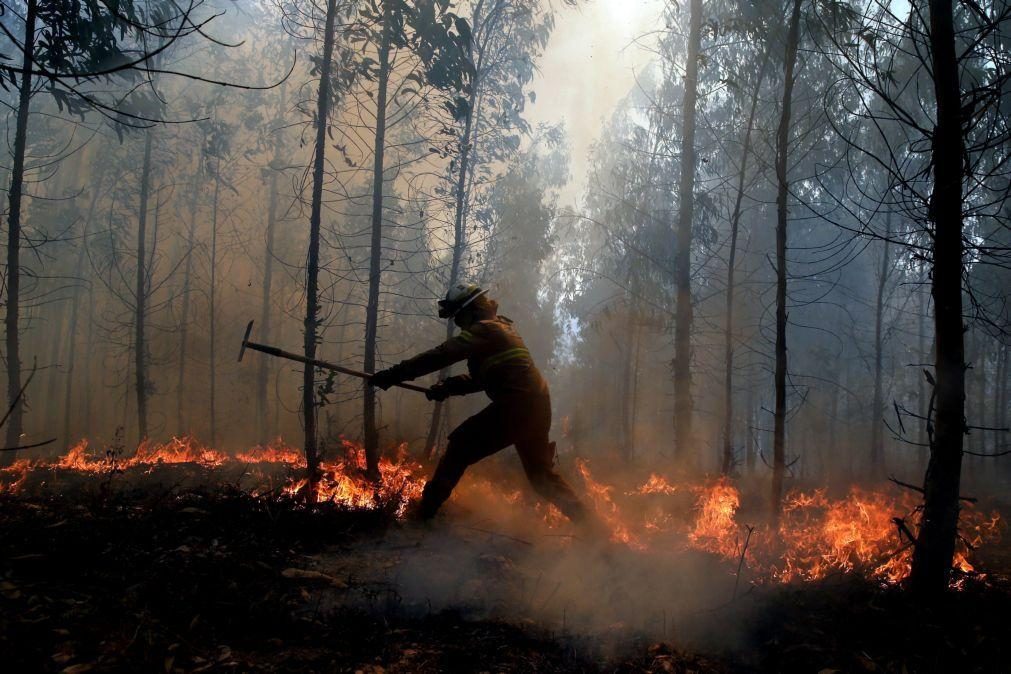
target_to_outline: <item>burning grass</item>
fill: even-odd
[[[774,525],[742,512],[742,493],[731,480],[719,479],[700,484],[680,482],[656,473],[625,491],[596,479],[587,460],[575,461],[587,497],[615,543],[640,552],[703,552],[726,560],[726,571],[757,583],[784,583],[819,580],[836,574],[855,573],[884,584],[898,584],[910,574],[911,543],[902,532],[915,529],[917,500],[908,492],[892,487],[869,489],[855,486],[834,497],[825,489],[791,492],[786,496],[781,517]],[[54,461],[21,460],[0,470],[0,493],[16,494],[36,483],[42,485],[68,475],[100,475],[108,479],[125,473],[140,472],[147,475],[174,465],[192,466],[207,471],[237,470],[248,477],[246,491],[257,498],[310,500],[352,510],[381,510],[400,518],[421,495],[427,468],[409,457],[403,444],[380,462],[381,479],[377,484],[366,479],[363,448],[345,440],[337,458],[321,463],[322,476],[313,494],[306,494],[305,461],[298,450],[280,442],[229,455],[188,438],[174,438],[165,444],[143,443],[127,458],[112,450],[95,452],[85,440]],[[998,539],[1004,525],[999,515],[968,506],[963,509],[962,534],[956,557],[956,585],[975,572],[974,551]],[[522,492],[496,483],[465,479],[463,491],[480,491],[483,503],[492,511],[499,504],[513,509],[523,499]],[[535,504],[534,514],[546,536],[569,525],[552,505]]]

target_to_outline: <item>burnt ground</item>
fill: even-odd
[[[693,645],[695,654],[676,649],[634,626],[593,633],[513,612],[503,617],[448,600],[420,608],[376,569],[395,569],[399,558],[431,533],[402,527],[387,512],[304,508],[292,502],[254,498],[236,488],[202,489],[169,485],[162,489],[104,489],[94,484],[86,488],[0,497],[0,647],[6,672],[160,671],[344,671],[355,672],[478,671],[501,672],[553,671],[794,672],[1006,672],[1011,650],[1011,586],[998,574],[985,583],[973,582],[934,606],[918,605],[898,589],[884,589],[854,577],[833,578],[817,584],[756,588],[712,609],[704,619],[717,629]],[[479,571],[493,580],[511,574],[510,549],[526,547],[524,542],[468,529],[459,536],[464,544],[494,548],[477,556]],[[541,588],[537,605],[550,603],[552,594]],[[453,565],[440,561],[443,572],[453,575]]]

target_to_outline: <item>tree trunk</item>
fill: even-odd
[[[271,343],[271,301],[277,204],[278,178],[278,171],[271,166],[268,184],[268,208],[266,224],[266,240],[264,256],[264,273],[262,285],[261,312],[261,321],[260,328],[264,343]],[[268,423],[268,402],[269,358],[261,358],[259,363],[256,388],[258,435],[258,442],[268,442],[273,432]],[[280,159],[283,148],[281,130],[277,128],[273,155],[274,163]],[[283,115],[284,99],[284,88],[282,84],[278,119]]]
[[[195,243],[196,221],[197,206],[200,198],[200,183],[199,178],[194,181],[190,203],[190,220],[187,237],[183,275],[182,300],[182,307],[180,319],[180,340],[177,383],[177,434],[188,434],[190,430],[184,416],[185,384],[185,371],[187,352],[187,344],[190,304],[192,261]]]
[[[78,286],[75,290],[71,308],[68,331],[67,369],[64,386],[64,411],[62,439],[66,448],[72,446],[73,442],[70,437],[72,422],[73,387],[75,379],[76,353],[76,340],[79,318],[82,291]],[[82,229],[82,234],[77,257],[74,274],[75,281],[80,281],[83,275],[87,249],[87,230],[93,219],[102,186],[102,176],[100,172],[96,178],[86,217]],[[92,357],[89,344],[88,359]]]
[[[388,1],[384,6],[384,12],[381,43],[379,47],[379,67],[377,89],[376,125],[374,144],[374,152],[369,289],[366,313],[364,371],[370,374],[375,372],[375,364],[381,276],[382,233],[385,137],[387,94],[389,76],[390,28],[391,14]],[[376,425],[376,389],[366,380],[364,384],[364,398],[363,429],[368,475],[375,480],[379,477],[379,458],[378,433]]]
[[[683,121],[680,168],[678,226],[676,236],[675,282],[677,290],[675,325],[674,402],[675,455],[695,465],[697,457],[691,455],[693,402],[691,392],[691,339],[693,316],[691,289],[691,256],[696,160],[695,138],[698,79],[701,39],[702,0],[690,0],[690,20],[682,117]]]
[[[957,533],[963,436],[965,431],[965,375],[962,306],[963,235],[962,192],[964,146],[958,66],[955,48],[952,0],[929,0],[931,58],[937,112],[932,145],[934,180],[930,209],[934,230],[932,289],[935,329],[935,418],[930,457],[924,481],[924,506],[912,563],[911,586],[920,594],[938,594],[947,589]]]
[[[332,58],[334,46],[334,27],[337,10],[337,0],[328,0],[324,32],[324,39],[316,115],[317,128],[314,148],[313,181],[311,205],[310,227],[306,274],[306,311],[304,323],[304,354],[307,359],[316,359],[318,317],[318,282],[321,214],[327,128],[330,111]],[[314,385],[314,368],[306,364],[303,370],[303,401],[304,448],[307,464],[307,476],[313,486],[318,479],[317,415]]]
[[[18,400],[21,389],[21,368],[19,334],[20,288],[20,254],[21,212],[29,112],[32,86],[31,72],[34,54],[37,0],[28,0],[25,12],[25,35],[23,45],[22,73],[20,82],[9,196],[7,251],[7,308],[5,318],[6,359],[8,372],[8,404],[11,408],[7,422],[5,446],[11,448],[19,446],[22,432],[24,405],[24,399]],[[17,451],[3,452],[3,461],[9,463],[16,459]]]
[[[477,87],[476,81],[472,86],[459,155],[459,175],[456,182],[454,232],[454,241],[448,288],[452,288],[458,283],[461,262],[466,246],[466,212],[468,204],[467,183],[468,170],[471,153],[475,95]],[[426,454],[430,459],[434,456],[443,415],[444,401],[437,401],[434,406],[431,422],[426,440]],[[449,319],[446,326],[446,340],[452,338],[455,328],[453,320]],[[444,380],[449,374],[450,368],[444,368],[439,374],[439,381]]]
[[[146,252],[146,227],[151,175],[151,160],[152,144],[154,132],[150,129],[145,132],[145,141],[140,190],[140,204],[137,243],[137,262],[135,296],[134,337],[134,368],[138,422],[138,439],[141,443],[148,438],[146,359],[146,336],[145,332],[147,288]]]
[[[777,276],[776,303],[775,379],[775,399],[771,506],[774,519],[778,518],[781,506],[784,477],[786,468],[785,450],[787,352],[786,334],[787,322],[787,272],[786,263],[789,183],[788,178],[788,166],[792,97],[794,77],[799,41],[802,0],[794,0],[784,59],[784,78],[781,114],[777,135],[776,167],[777,185],[776,272]]]
[[[925,470],[927,459],[927,449],[929,445],[929,439],[927,431],[928,395],[926,388],[926,377],[922,374],[923,364],[928,362],[929,357],[926,344],[926,317],[928,309],[928,295],[921,286],[919,292],[918,327],[918,354],[921,365],[917,367],[918,393],[919,406],[918,411],[920,417],[918,442],[920,446],[918,454],[919,458],[918,469]],[[924,272],[923,284],[928,283],[928,275]]]
[[[891,213],[886,214],[886,230],[878,281],[875,310],[874,367],[874,387],[872,409],[869,468],[871,477],[881,477],[885,472],[883,440],[883,330],[884,298],[889,275],[890,255]]]
[[[215,161],[215,180],[212,201],[211,234],[209,294],[209,373],[210,377],[209,386],[210,439],[211,447],[217,447],[216,383],[217,379],[216,356],[216,327],[217,323],[216,304],[217,248],[217,226],[220,186],[220,157]]]
[[[727,274],[725,332],[724,412],[722,441],[723,445],[721,471],[723,475],[729,475],[734,466],[733,443],[733,368],[734,352],[733,345],[735,280],[737,245],[742,203],[744,195],[748,161],[750,157],[752,134],[762,82],[771,53],[771,49],[766,49],[752,95],[737,181],[737,190],[734,207],[731,218],[731,235]]]

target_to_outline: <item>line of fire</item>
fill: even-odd
[[[3,0],[0,4],[0,154],[4,402],[0,402],[0,655],[9,672],[691,672],[700,674],[1008,672],[1011,667],[1011,555],[1005,519],[1011,507],[1011,4],[1003,0],[120,0]]]

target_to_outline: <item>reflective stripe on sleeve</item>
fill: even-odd
[[[466,342],[464,343],[469,343],[473,341],[473,334],[467,331],[461,331],[457,337],[460,341]]]
[[[517,359],[523,358],[533,361],[527,349],[522,347],[516,347],[496,354],[485,359],[480,366],[480,372],[483,374],[489,369],[505,362]]]

